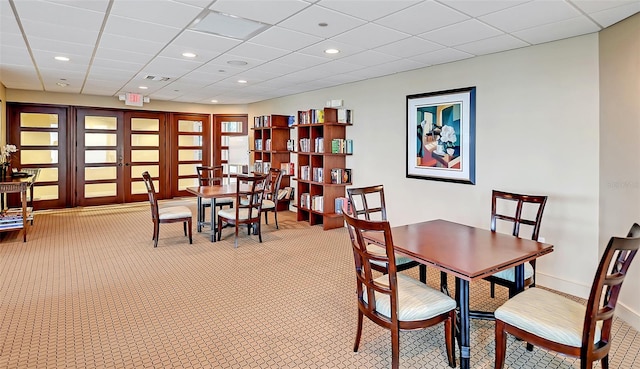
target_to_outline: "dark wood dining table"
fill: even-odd
[[[197,196],[197,229],[199,233],[204,222],[204,218],[205,214],[202,214],[202,199],[205,198],[211,199],[211,242],[215,242],[216,228],[215,214],[216,204],[216,198],[235,197],[237,190],[237,186],[235,182],[230,184],[216,185],[209,186],[187,187],[187,192],[191,193]]]
[[[456,284],[456,297],[460,324],[457,338],[459,343],[461,368],[468,369],[470,364],[470,317],[486,318],[492,318],[492,313],[478,312],[471,314],[469,303],[469,282],[489,276],[500,271],[515,267],[516,289],[521,292],[524,288],[524,263],[553,251],[552,245],[525,239],[444,220],[433,220],[419,223],[393,227],[392,234],[395,251],[408,256],[422,263],[455,276]],[[366,236],[371,242],[382,243],[384,237],[376,232]]]

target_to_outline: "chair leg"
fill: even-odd
[[[455,331],[456,313],[453,309],[449,314],[448,318],[445,322],[445,339],[447,354],[448,361],[450,367],[454,368],[456,367],[454,343]]]
[[[602,369],[608,369],[609,367],[608,354],[601,359],[601,365]]]
[[[532,350],[533,352],[533,346],[534,348],[533,344],[529,343],[527,343],[526,346],[526,350],[531,352]]]
[[[490,296],[491,298],[495,298],[495,284],[494,282],[490,282]]]
[[[505,323],[499,320],[495,320],[495,369],[503,369],[504,365],[504,361],[506,352],[506,342],[505,327]]]
[[[155,223],[154,226],[154,248],[157,247],[159,236],[159,223]]]
[[[236,222],[235,227],[235,232],[234,247],[237,248],[238,246],[238,233],[239,227],[238,229],[238,225]]]
[[[422,264],[420,264],[419,267],[419,278],[421,282],[426,284],[426,265]]]
[[[268,211],[264,211],[265,223],[266,224],[268,225]]]
[[[399,327],[396,325],[391,327],[392,352],[392,366],[391,364],[392,369],[398,369],[399,367]]]
[[[276,229],[279,229],[278,220],[277,213],[277,209],[275,209],[274,212],[274,216],[276,227]]]
[[[256,225],[256,229],[258,234],[260,244],[261,242],[262,244],[261,228],[261,224],[259,220]]]
[[[355,341],[353,351],[356,352],[358,351],[360,341],[361,337],[363,322],[363,313],[358,308],[358,316],[357,329]]]
[[[186,226],[188,222],[188,232],[189,244],[192,244],[192,220],[190,217],[187,222],[186,221],[185,226]]]
[[[187,236],[187,222],[183,222],[183,225],[184,235]]]
[[[222,240],[221,239],[222,224],[222,220],[219,216],[218,218],[217,227],[217,233],[218,241]],[[215,238],[215,235],[214,236]]]

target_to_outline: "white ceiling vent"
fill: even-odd
[[[165,77],[152,75],[146,75],[144,78],[144,80],[156,81],[160,81],[164,82],[165,81],[169,81],[170,79],[169,77]]]

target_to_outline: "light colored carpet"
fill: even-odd
[[[224,229],[222,242],[210,243],[206,234],[194,233],[194,244],[188,244],[180,224],[161,224],[159,248],[153,248],[149,205],[141,204],[70,209],[38,213],[25,244],[18,232],[4,234],[0,246],[0,368],[390,368],[390,333],[366,320],[359,352],[352,352],[356,323],[355,287],[352,255],[346,228],[327,231],[296,221],[293,213],[280,213],[280,230],[276,230],[270,214],[270,225],[263,225],[263,243],[242,231],[237,250],[233,248],[233,229]],[[401,368],[447,368],[442,326],[429,329],[401,332]],[[506,368],[579,368],[577,361],[538,349],[527,353],[523,343],[509,338]],[[615,320],[614,343],[610,358],[611,368],[640,368],[640,335],[621,320]],[[472,368],[493,368],[493,322],[474,320],[472,324]],[[472,309],[493,309],[504,300],[507,292],[499,287],[496,300],[489,299],[488,282],[472,283]],[[438,286],[439,273],[429,267],[429,284]],[[194,201],[181,200],[194,210]],[[417,278],[417,268],[408,272]]]

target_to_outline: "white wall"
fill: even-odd
[[[633,222],[640,222],[640,140],[640,13],[601,32],[600,39],[600,153],[600,251],[602,252],[610,236],[615,235],[624,236]],[[624,283],[621,294],[617,314],[636,327],[640,327],[640,260],[638,255]]]
[[[555,246],[556,251],[538,260],[538,283],[586,298],[598,260],[599,133],[598,36],[593,34],[584,36],[423,69],[250,105],[249,117],[258,114],[294,114],[298,110],[322,107],[326,99],[344,99],[346,106],[354,110],[355,124],[347,129],[347,135],[354,140],[355,155],[348,158],[348,167],[353,168],[354,187],[384,183],[389,218],[394,225],[438,218],[489,228],[491,189],[549,195],[540,235]],[[406,95],[470,86],[477,86],[476,143],[476,186],[405,178],[406,125],[405,114]]]

